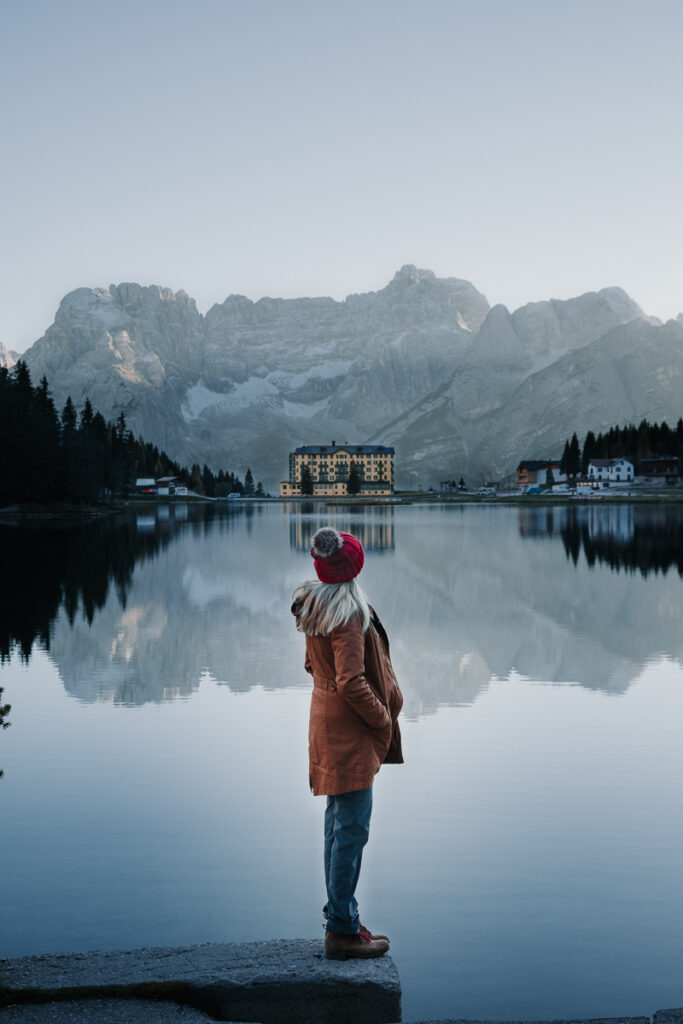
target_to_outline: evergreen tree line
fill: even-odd
[[[566,440],[560,466],[561,472],[571,477],[586,475],[589,462],[596,458],[626,458],[633,462],[636,474],[640,472],[641,460],[661,456],[679,456],[679,474],[683,476],[683,418],[679,418],[676,427],[672,428],[665,422],[652,424],[643,419],[639,425],[629,424],[623,427],[612,427],[605,433],[600,433],[596,436],[593,431],[588,431],[581,446],[576,433]]]
[[[137,478],[178,477],[178,483],[207,496],[218,497],[233,493],[263,495],[262,483],[255,484],[249,468],[243,483],[236,474],[223,470],[216,474],[206,465],[201,469],[197,463],[189,469],[182,467],[156,446],[135,437],[127,427],[123,411],[114,422],[107,422],[99,412],[94,411],[88,398],[79,415],[69,396],[61,413],[57,412],[45,377],[34,388],[26,363],[22,359],[10,370],[0,366],[0,435],[3,440],[0,450],[0,504],[64,502],[92,505],[130,490]]]

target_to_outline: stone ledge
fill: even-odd
[[[215,1024],[214,1019],[206,1014],[193,1008],[166,1001],[156,1001],[129,999],[82,999],[37,1004],[29,1003],[3,1008],[2,1013],[2,1024],[135,1024],[205,1024]]]
[[[164,1000],[191,1007],[221,1021],[250,1021],[262,1024],[279,1024],[283,1019],[294,1024],[379,1024],[400,1020],[400,984],[396,968],[388,956],[373,960],[326,961],[321,940],[278,940],[261,942],[221,944],[215,943],[173,948],[163,947],[57,955],[52,954],[0,961],[0,1005],[105,998],[134,998]]]
[[[650,1024],[650,1017],[620,1017],[614,1018],[563,1019],[530,1021],[472,1020],[467,1020],[458,1018],[438,1019],[432,1019],[408,1022],[411,1024]],[[654,1024],[683,1024],[683,1019],[657,1020]],[[657,1011],[661,1013],[675,1013],[679,1011]]]

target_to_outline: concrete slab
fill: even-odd
[[[0,1004],[92,998],[142,998],[172,1001],[200,1010],[221,1021],[249,1021],[264,1024],[280,1024],[283,1020],[297,1024],[387,1024],[401,1019],[399,976],[389,956],[373,960],[326,961],[322,941],[300,939],[228,944],[210,943],[195,946],[37,956],[0,961]]]

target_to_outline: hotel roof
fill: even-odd
[[[329,454],[344,451],[350,454],[394,454],[394,448],[380,445],[358,445],[337,444],[333,445],[310,445],[297,447],[294,454]]]

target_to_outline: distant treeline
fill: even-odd
[[[69,396],[60,416],[56,409],[45,377],[34,388],[26,362],[20,360],[11,370],[0,368],[0,504],[62,502],[93,505],[129,491],[138,478],[178,477],[178,483],[200,494],[218,498],[232,492],[263,494],[262,484],[255,485],[249,469],[243,482],[233,472],[221,470],[217,475],[206,466],[195,464],[189,469],[181,466],[156,446],[135,437],[127,427],[123,411],[114,422],[108,422],[87,400],[79,415]]]
[[[561,464],[561,472],[571,476],[586,475],[590,460],[596,458],[614,459],[626,458],[633,462],[636,474],[640,469],[640,462],[644,459],[662,456],[679,456],[679,473],[683,474],[683,418],[679,418],[675,428],[671,428],[666,422],[650,424],[645,418],[638,426],[631,424],[622,427],[616,426],[596,436],[593,431],[588,431],[581,446],[576,433],[565,444]]]

